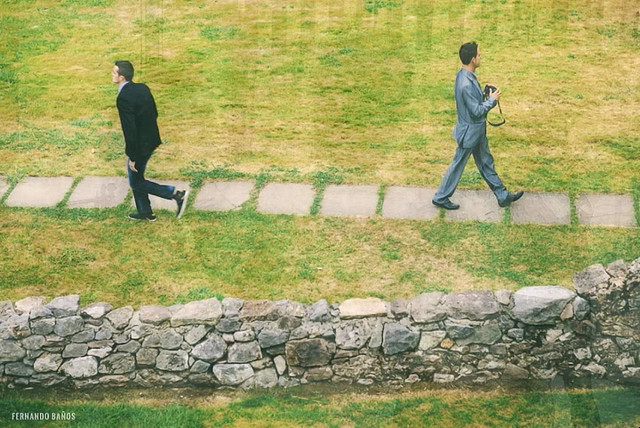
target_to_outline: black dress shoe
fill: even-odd
[[[500,207],[505,207],[509,206],[512,202],[514,202],[518,200],[522,197],[524,193],[523,191],[520,191],[516,193],[508,193],[507,197],[502,202],[498,202]]]
[[[460,205],[458,204],[453,203],[449,200],[444,201],[446,202],[440,203],[432,200],[433,205],[443,208],[447,210],[455,210],[459,209]]]

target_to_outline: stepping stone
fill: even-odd
[[[320,212],[322,215],[337,216],[370,216],[375,214],[378,201],[378,185],[329,185],[325,190]]]
[[[628,195],[585,194],[579,196],[576,202],[576,207],[580,223],[586,225],[596,225],[611,226],[632,227],[636,226],[636,222],[633,204],[633,199]]]
[[[312,185],[288,183],[269,183],[261,190],[258,200],[258,211],[271,214],[299,214],[297,215],[309,214],[315,195],[315,191]]]
[[[28,177],[16,186],[6,201],[6,205],[17,207],[52,207],[61,202],[73,183],[73,178],[69,177]]]
[[[0,199],[1,199],[9,188],[10,187],[6,178],[7,177],[1,176],[0,177]]]
[[[208,182],[203,185],[198,194],[194,204],[194,209],[205,210],[221,211],[238,210],[250,197],[250,193],[254,186],[254,182],[250,181],[220,181],[216,182]]]
[[[121,177],[86,177],[80,182],[71,195],[67,204],[71,208],[105,208],[117,206],[124,201],[129,189],[128,179]]]
[[[382,213],[383,217],[398,219],[432,219],[438,216],[439,210],[431,201],[437,189],[431,189],[416,187],[394,187],[388,187],[385,197]]]
[[[160,209],[175,211],[177,210],[177,205],[174,199],[164,199],[153,195],[149,195],[152,210],[162,210]],[[170,180],[162,180],[148,179],[162,185],[170,185],[175,186],[177,190],[190,189],[188,181]],[[135,201],[132,196],[131,203],[135,208]]]
[[[526,223],[545,224],[549,225],[558,224],[570,224],[570,201],[568,195],[564,194],[544,193],[525,193],[521,199],[511,205],[511,210],[513,223],[521,224]]]
[[[495,196],[491,191],[479,190],[457,190],[451,198],[454,203],[460,204],[460,209],[446,212],[445,218],[451,220],[476,220],[486,222],[501,222],[504,216],[505,208],[500,208]]]

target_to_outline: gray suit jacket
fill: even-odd
[[[486,136],[486,117],[489,110],[493,108],[497,104],[497,100],[490,98],[483,102],[483,92],[478,81],[474,73],[462,67],[457,75],[455,85],[455,95],[457,111],[457,122],[454,130],[453,135],[458,144],[463,148],[472,148]]]

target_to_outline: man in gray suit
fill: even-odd
[[[481,58],[479,47],[475,42],[463,44],[458,52],[463,65],[456,78],[455,87],[455,95],[457,111],[457,121],[453,134],[458,146],[452,162],[432,200],[433,205],[449,210],[459,209],[459,205],[454,203],[449,199],[454,192],[458,184],[470,156],[473,155],[478,170],[496,196],[500,207],[505,207],[521,198],[524,192],[509,193],[503,184],[495,170],[494,160],[490,152],[486,132],[486,117],[489,110],[495,107],[501,95],[501,91],[497,89],[491,92],[489,99],[483,102],[483,92],[475,74],[476,68],[480,66]]]

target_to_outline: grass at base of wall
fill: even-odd
[[[476,427],[630,427],[640,425],[640,388],[621,388],[532,391],[425,390],[419,389],[379,393],[372,393],[367,390],[344,387],[341,393],[323,392],[309,388],[296,388],[288,390],[237,392],[215,392],[203,389],[194,394],[181,390],[134,390],[79,392],[62,395],[44,391],[10,391],[0,388],[0,422],[7,427],[39,426],[68,427],[111,427],[115,426],[138,427],[160,426],[165,427],[306,427],[311,426],[334,427],[352,426],[357,427],[425,426],[452,427],[472,426]],[[43,423],[15,421],[15,414],[21,413],[60,415],[74,420]]]
[[[474,289],[515,289],[530,285],[560,285],[572,288],[572,275],[594,263],[607,264],[619,258],[629,262],[640,256],[640,231],[634,228],[597,228],[578,226],[544,226],[469,222],[388,220],[380,217],[356,219],[313,216],[263,215],[250,208],[224,213],[190,211],[178,222],[172,212],[160,211],[156,223],[130,221],[125,217],[132,207],[121,207],[106,210],[0,208],[0,245],[5,251],[0,252],[0,300],[16,300],[33,294],[49,298],[66,294],[81,294],[83,305],[95,301],[106,301],[115,305],[170,304],[212,297],[237,297],[245,299],[289,299],[310,303],[322,298],[334,303],[352,297],[374,296],[389,300],[408,298],[427,291],[453,292]]]

